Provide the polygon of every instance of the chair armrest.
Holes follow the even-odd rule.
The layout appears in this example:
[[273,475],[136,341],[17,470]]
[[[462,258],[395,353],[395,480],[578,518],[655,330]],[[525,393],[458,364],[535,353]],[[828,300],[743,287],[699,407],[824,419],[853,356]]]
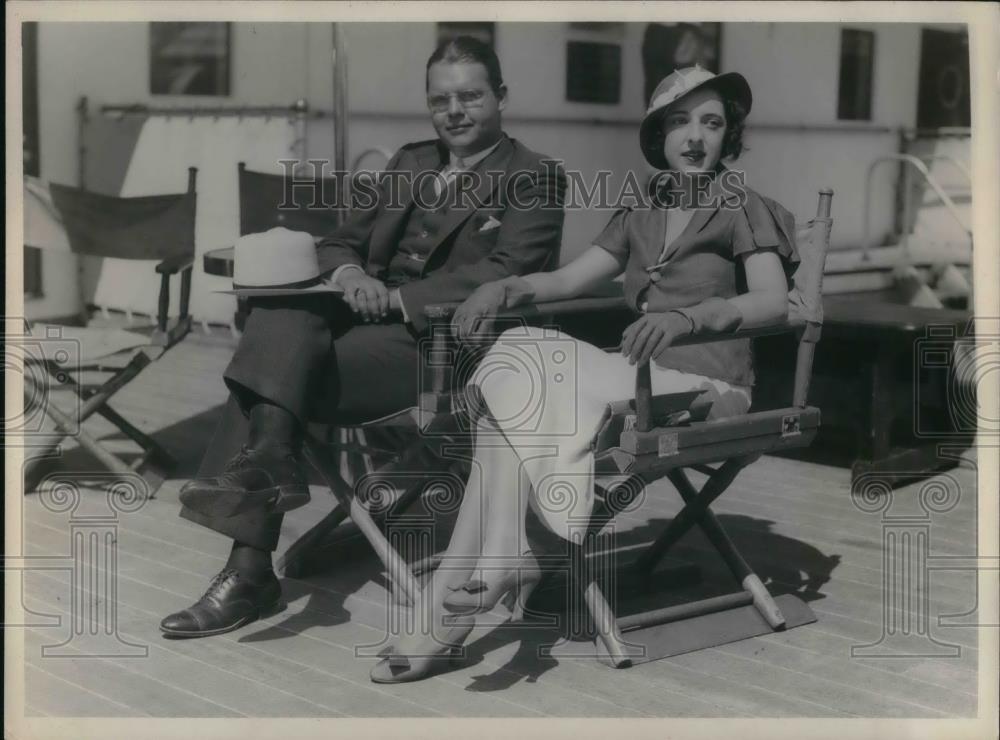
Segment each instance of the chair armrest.
[[164,260],[157,264],[155,268],[156,272],[162,275],[174,275],[181,271],[192,267],[194,260],[194,254],[188,255],[175,255]]
[[[623,296],[597,296],[569,299],[549,302],[528,304],[504,311],[497,317],[522,317],[570,315],[589,311],[622,309],[628,307]],[[450,319],[461,304],[457,303],[428,304],[425,308],[425,313],[431,320],[440,323]]]
[[[528,318],[542,316],[551,317],[566,316],[585,312],[618,310],[628,308],[623,296],[605,296],[585,297],[548,302],[528,304],[503,311],[496,318],[513,317]],[[771,335],[800,330],[806,327],[805,320],[787,320],[775,325],[741,329],[737,331],[711,335],[707,334],[680,338],[673,344],[678,346]],[[451,319],[457,309],[462,304],[453,302],[425,306],[425,314],[435,323],[443,323]]]
[[683,337],[672,342],[671,346],[683,346],[737,339],[746,339],[799,331],[805,329],[806,321],[795,321],[787,320],[777,324],[750,328],[742,328],[736,331],[714,334],[706,334]]
[[[514,317],[529,319],[535,317],[557,317],[589,312],[620,310],[628,307],[622,295],[578,298],[525,305],[499,313],[497,318]],[[672,346],[682,346],[737,339],[746,339],[792,332],[805,332],[818,335],[818,328],[799,318],[793,318],[772,325],[740,329],[734,332],[689,336],[677,339]],[[636,404],[637,410],[637,428],[644,432],[652,428],[652,401],[650,368],[648,364],[637,368]],[[452,302],[425,306],[425,312],[433,324],[447,324],[461,304]],[[442,393],[450,377],[442,369],[434,368],[439,371],[427,374],[434,392]],[[439,331],[434,334],[434,351],[445,357],[451,337],[450,331]]]
[[[160,275],[160,287],[158,299],[157,324],[157,333],[163,346],[170,346],[184,336],[190,328],[189,305],[194,255],[177,255],[161,261],[155,268]],[[181,272],[180,303],[178,321],[176,326],[168,332],[170,293],[170,278]]]

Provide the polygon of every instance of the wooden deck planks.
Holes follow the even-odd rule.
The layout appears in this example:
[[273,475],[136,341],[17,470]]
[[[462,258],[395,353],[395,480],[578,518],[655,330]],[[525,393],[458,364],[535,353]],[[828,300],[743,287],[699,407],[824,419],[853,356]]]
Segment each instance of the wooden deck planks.
[[86,686],[78,684],[67,678],[31,662],[25,664],[25,692],[29,705],[45,716],[96,717],[140,717],[149,716],[147,712],[110,698]]
[[[804,559],[818,567],[831,555],[840,555],[811,605],[820,619],[815,625],[617,671],[573,654],[593,650],[589,644],[556,642],[551,660],[537,660],[533,651],[555,637],[543,629],[478,629],[469,644],[470,665],[417,684],[378,686],[367,681],[373,658],[355,657],[355,646],[378,643],[385,631],[387,608],[378,564],[373,556],[304,581],[285,581],[288,608],[241,631],[204,640],[164,641],[156,628],[161,617],[194,601],[224,561],[228,548],[224,539],[177,516],[177,481],[169,481],[139,512],[123,516],[119,527],[119,630],[132,641],[150,645],[148,659],[97,660],[38,658],[40,644],[51,642],[50,627],[27,630],[27,704],[33,714],[59,716],[282,716],[854,716],[918,717],[969,716],[976,711],[977,645],[975,629],[934,627],[935,637],[962,646],[959,658],[886,660],[850,658],[850,646],[872,642],[881,634],[883,520],[852,505],[847,470],[777,458],[764,458],[746,470],[714,509],[753,566],[785,588],[802,588],[798,563]],[[181,344],[114,399],[115,407],[145,430],[155,434],[218,407],[227,397],[220,375],[233,350],[231,341],[202,337]],[[947,473],[963,494],[954,509],[934,516],[931,532],[932,555],[971,555],[976,533],[975,460]],[[67,516],[49,512],[32,495],[25,499],[26,554],[62,555],[68,550]],[[652,488],[642,508],[621,517],[622,540],[626,544],[645,537],[650,521],[672,517],[681,508],[677,495],[665,485]],[[67,571],[26,574],[26,602],[44,613],[66,613]],[[934,574],[931,614],[966,611],[976,603],[970,574]],[[684,540],[680,553],[700,562],[708,579],[726,575],[702,537],[695,533]],[[917,498],[921,483],[896,490],[896,503]],[[114,436],[95,419],[97,433]],[[170,434],[171,444],[183,443],[183,435]]]

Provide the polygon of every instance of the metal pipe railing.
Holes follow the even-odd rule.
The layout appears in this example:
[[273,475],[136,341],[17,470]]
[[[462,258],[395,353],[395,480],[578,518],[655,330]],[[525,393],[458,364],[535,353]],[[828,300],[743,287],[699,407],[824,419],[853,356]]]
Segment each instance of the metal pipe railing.
[[[910,168],[914,169],[921,174],[928,186],[936,193],[965,234],[971,239],[972,232],[963,221],[953,201],[933,177],[923,161],[914,155],[906,154],[887,154],[874,159],[868,167],[864,201],[864,226],[862,248],[862,259],[867,261],[869,248],[871,199],[870,197],[872,176],[877,166],[888,161],[900,161],[904,168],[904,183],[902,245],[904,253],[908,250],[911,205]],[[949,155],[935,155],[944,158]]]
[[972,176],[969,167],[962,161],[948,154],[937,154],[921,157],[921,159],[930,161],[937,160],[949,161],[955,168],[962,172],[966,179],[971,185],[972,181]]
[[[348,140],[347,134],[348,99],[347,52],[343,23],[332,23],[333,88],[332,92],[333,108],[333,122],[334,164],[335,170],[344,170],[347,165]],[[346,178],[341,184],[341,191],[347,199],[351,196],[348,191],[350,186]],[[338,225],[343,223],[347,215],[339,209],[334,212]]]
[[99,111],[104,114],[131,115],[177,117],[201,117],[285,117],[292,116],[308,118],[325,118],[332,117],[333,113],[319,110],[311,110],[306,100],[300,99],[289,105],[253,106],[153,106],[142,104],[106,104],[100,106]]

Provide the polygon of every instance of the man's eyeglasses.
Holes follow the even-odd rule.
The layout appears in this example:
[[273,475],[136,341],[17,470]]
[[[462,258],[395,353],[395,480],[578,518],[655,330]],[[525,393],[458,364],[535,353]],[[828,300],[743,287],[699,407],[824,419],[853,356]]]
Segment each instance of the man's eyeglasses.
[[431,95],[427,97],[427,103],[430,110],[437,113],[449,111],[451,98],[456,98],[460,106],[464,109],[478,108],[483,106],[485,102],[486,92],[482,90],[463,90],[456,93]]

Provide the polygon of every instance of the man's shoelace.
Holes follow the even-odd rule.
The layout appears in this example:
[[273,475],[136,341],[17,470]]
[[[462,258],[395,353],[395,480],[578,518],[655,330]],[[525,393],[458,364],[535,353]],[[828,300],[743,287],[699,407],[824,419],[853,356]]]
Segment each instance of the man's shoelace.
[[226,472],[231,472],[236,469],[249,459],[249,451],[247,447],[243,446],[238,454],[233,458],[230,461],[226,466],[224,470]]
[[[224,469],[224,472],[232,472],[237,469],[250,459],[253,451],[248,447],[244,445],[236,456],[229,461]],[[275,457],[297,463],[299,458],[292,452],[275,455]]]
[[201,603],[207,600],[231,580],[238,577],[238,572],[234,569],[227,568],[215,575],[206,591],[199,601]]

